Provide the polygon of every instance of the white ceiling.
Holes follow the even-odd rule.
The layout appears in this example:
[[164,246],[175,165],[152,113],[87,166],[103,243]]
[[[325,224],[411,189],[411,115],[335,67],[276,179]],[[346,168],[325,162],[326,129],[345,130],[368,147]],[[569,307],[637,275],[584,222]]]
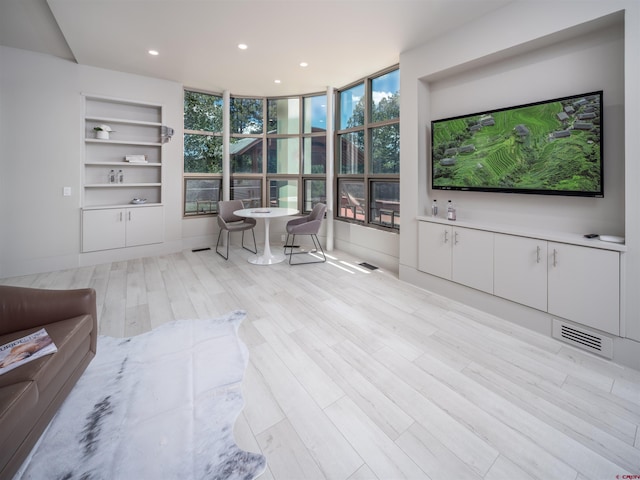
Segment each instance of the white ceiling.
[[[276,96],[324,91],[327,86],[342,87],[360,78],[398,63],[400,53],[417,46],[503,6],[513,0],[124,0],[0,0],[0,44],[50,54],[82,64],[176,81],[188,87],[217,92],[228,90],[233,94]],[[155,48],[161,54],[154,58],[146,52]],[[250,47],[243,52],[236,47],[244,42]],[[305,68],[298,66],[303,60],[310,65]]]

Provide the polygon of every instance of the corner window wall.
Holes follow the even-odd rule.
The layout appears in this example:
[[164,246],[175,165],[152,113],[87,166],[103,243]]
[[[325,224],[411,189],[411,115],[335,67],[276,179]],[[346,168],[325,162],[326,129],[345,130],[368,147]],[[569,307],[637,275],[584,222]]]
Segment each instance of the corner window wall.
[[336,161],[338,205],[338,219],[382,227],[399,229],[400,220],[399,173],[399,85],[399,68],[394,68],[366,78],[355,84],[337,92],[339,109],[339,125],[336,135]]
[[[242,200],[247,208],[277,206],[295,208],[308,213],[317,202],[334,202],[338,220],[383,228],[398,229],[400,223],[399,167],[399,68],[391,67],[336,91],[335,178],[330,179],[335,185],[335,198],[326,197],[326,154],[327,96],[322,94],[276,98],[230,97],[229,105],[224,105],[222,95],[188,90],[184,93],[184,217],[215,214],[223,191],[223,169],[230,168],[230,198]],[[229,165],[225,166],[223,154],[223,111],[229,109]]]
[[[319,201],[326,202],[326,94],[269,99],[265,98],[231,97],[229,106],[230,118],[230,198],[242,200],[246,207],[275,206],[295,208],[307,213]],[[217,213],[217,202],[222,199],[223,147],[222,122],[223,100],[220,95],[184,90],[185,120],[184,155],[184,217]]]

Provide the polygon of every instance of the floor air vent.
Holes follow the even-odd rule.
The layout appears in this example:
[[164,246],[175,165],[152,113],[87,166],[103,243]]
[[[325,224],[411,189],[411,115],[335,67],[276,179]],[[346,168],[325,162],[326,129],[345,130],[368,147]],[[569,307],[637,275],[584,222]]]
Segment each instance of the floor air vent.
[[559,339],[577,347],[607,358],[613,359],[613,340],[609,337],[569,324],[553,319],[553,337]]
[[364,267],[368,269],[373,271],[374,270],[378,269],[378,267],[370,264],[366,262],[363,262],[359,264],[359,265]]

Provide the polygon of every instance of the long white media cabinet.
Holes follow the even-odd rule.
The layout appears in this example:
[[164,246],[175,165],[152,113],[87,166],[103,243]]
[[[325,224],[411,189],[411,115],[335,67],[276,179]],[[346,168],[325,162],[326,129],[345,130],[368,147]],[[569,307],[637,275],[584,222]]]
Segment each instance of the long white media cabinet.
[[620,285],[621,253],[625,251],[625,245],[587,239],[577,234],[550,234],[525,231],[499,226],[489,226],[431,217],[418,217],[419,229],[418,270],[454,282],[524,305],[579,324],[618,336],[620,335]]

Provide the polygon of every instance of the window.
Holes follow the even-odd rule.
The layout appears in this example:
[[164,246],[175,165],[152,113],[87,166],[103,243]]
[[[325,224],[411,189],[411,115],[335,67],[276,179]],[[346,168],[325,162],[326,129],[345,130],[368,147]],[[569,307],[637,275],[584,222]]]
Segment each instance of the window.
[[215,95],[205,93],[190,91],[184,91],[184,126],[185,130],[195,130],[205,132],[211,132],[222,133],[223,111],[223,104],[222,97]]
[[231,134],[263,134],[263,99],[255,98],[244,98],[232,97],[230,103],[230,112]]
[[371,88],[372,92],[370,101],[371,121],[375,123],[399,118],[399,68],[387,73],[379,76],[371,80]]
[[235,200],[242,200],[246,208],[256,208],[261,206],[262,190],[262,181],[260,178],[256,179],[251,179],[235,178],[235,177],[231,180],[230,199]]
[[304,134],[321,133],[326,132],[326,95],[317,95],[304,98]]
[[268,100],[268,126],[267,133],[284,134],[299,134],[300,130],[300,103],[299,98],[286,98],[278,99]]
[[231,175],[242,174],[263,174],[263,154],[264,146],[263,123],[264,114],[263,110],[264,100],[260,98],[252,98],[230,97],[230,121],[231,125],[230,152]]
[[341,134],[338,135],[339,153],[338,157],[340,162],[338,171],[342,174],[364,174],[364,159],[365,155],[364,144],[364,130]]
[[298,180],[287,180],[269,179],[269,206],[273,207],[294,208],[298,209]]
[[380,227],[398,229],[400,217],[399,188],[400,145],[399,124],[399,68],[394,68],[369,77],[337,92],[339,109],[338,113],[339,125],[336,135],[336,157],[338,218],[347,221],[357,222]]
[[399,183],[396,181],[384,181],[372,180],[370,184],[371,186],[369,216],[372,222],[384,226],[395,228],[399,228],[399,213],[400,209],[399,198]]
[[185,133],[184,138],[184,151],[185,173],[222,173],[222,138],[206,135]]
[[326,170],[326,135],[321,136],[309,137],[303,138],[303,174],[324,174]]
[[341,92],[340,95],[340,120],[339,129],[343,130],[364,125],[365,86],[364,82]]
[[326,149],[327,95],[315,95],[304,97],[303,102],[302,164],[301,184],[303,189],[302,206],[302,212],[310,212],[316,203],[327,203],[326,192],[326,168],[327,154]]
[[339,212],[339,217],[355,220],[362,222],[365,222],[365,210],[363,205],[366,205],[365,200],[366,199],[365,192],[364,181],[360,180],[351,180],[341,179],[338,181],[339,203],[340,207]]
[[231,171],[234,173],[250,173],[261,174],[262,170],[263,142],[262,137],[252,138],[239,138],[231,137],[230,142],[230,149]]
[[370,150],[371,154],[370,165],[370,173],[375,174],[399,174],[399,146],[400,142],[399,133],[399,123],[393,124],[370,129]]
[[183,211],[185,216],[212,214],[217,212],[217,203],[220,199],[221,192],[223,151],[222,137],[223,111],[223,101],[221,96],[200,92],[185,90],[184,95],[184,196]]
[[218,202],[221,198],[221,191],[222,181],[218,178],[213,179],[199,178],[185,178],[185,183],[184,187],[185,195],[185,215],[197,215],[217,213]]
[[299,174],[300,157],[299,148],[300,141],[299,137],[293,137],[291,138],[268,138],[267,143],[268,147],[267,158],[268,166],[267,173],[290,174]]
[[310,179],[304,179],[304,204],[303,211],[311,211],[316,203],[326,203],[326,181],[323,179],[318,180]]

